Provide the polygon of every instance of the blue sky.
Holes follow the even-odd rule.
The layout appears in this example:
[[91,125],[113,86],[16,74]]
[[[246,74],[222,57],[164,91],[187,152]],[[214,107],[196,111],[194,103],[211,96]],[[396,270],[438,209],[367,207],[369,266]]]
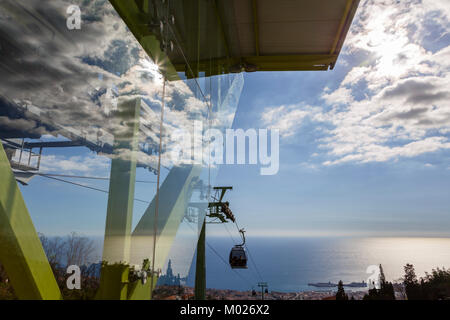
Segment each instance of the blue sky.
[[[252,236],[325,236],[330,235],[357,236],[450,236],[450,92],[450,3],[446,0],[426,0],[422,1],[362,1],[335,69],[327,72],[261,72],[245,74],[245,82],[233,128],[275,128],[280,130],[280,170],[275,176],[261,176],[257,165],[224,165],[220,170],[216,185],[232,185],[235,189],[227,196],[240,223]],[[107,195],[37,177],[28,187],[21,187],[37,229],[48,234],[65,234],[74,231],[90,235],[103,235]],[[48,172],[108,176],[109,161],[81,148],[63,150],[45,150],[41,171]],[[151,199],[156,191],[153,184],[137,184],[136,198]],[[139,168],[138,180],[156,180],[155,175]],[[135,223],[148,205],[136,202],[134,217]],[[134,68],[124,76],[138,82],[139,69]],[[224,234],[224,229],[219,226],[210,228],[211,234]],[[88,182],[102,189],[108,189],[107,182]],[[91,82],[95,82],[99,71],[95,68]]]
[[281,130],[280,153],[280,172],[275,176],[258,176],[257,168],[226,166],[220,170],[219,183],[236,187],[230,196],[235,213],[251,234],[284,236],[331,235],[449,236],[450,222],[450,90],[450,26],[449,21],[450,3],[445,1],[362,1],[335,70],[326,72],[253,73],[245,75],[245,85],[233,128],[277,128]]

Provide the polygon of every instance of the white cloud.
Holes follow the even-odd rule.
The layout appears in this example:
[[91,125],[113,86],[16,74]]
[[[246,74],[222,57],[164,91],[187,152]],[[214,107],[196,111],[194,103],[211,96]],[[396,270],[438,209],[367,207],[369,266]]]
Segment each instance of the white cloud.
[[324,165],[333,165],[352,161],[364,163],[369,162],[383,162],[391,160],[397,160],[402,157],[409,158],[417,156],[425,153],[434,152],[443,149],[450,149],[450,142],[446,138],[440,137],[432,137],[425,139],[412,142],[401,146],[393,147],[385,146],[377,144],[372,144],[362,145],[352,152],[343,152],[341,157],[337,160],[324,162]]
[[281,137],[285,138],[294,136],[300,128],[304,119],[307,117],[312,117],[316,109],[316,108],[308,106],[298,105],[285,105],[274,108],[266,108],[264,112],[261,117],[262,123],[270,129],[279,129]]
[[73,156],[69,157],[60,155],[43,155],[41,160],[40,171],[45,173],[68,174],[73,174],[88,175],[93,174],[103,176],[108,175],[110,164],[110,159],[102,156],[98,156],[91,154],[92,155],[78,156]]
[[[16,1],[0,2],[0,42],[9,43],[9,55],[3,55],[1,61],[6,67],[2,69],[6,74],[0,76],[0,109],[5,102],[19,109],[27,110],[27,117],[16,119],[0,115],[0,126],[13,130],[25,130],[36,138],[48,138],[59,134],[72,139],[67,133],[100,145],[113,145],[114,134],[128,129],[127,124],[114,114],[117,104],[135,98],[141,98],[140,144],[147,147],[137,154],[140,163],[156,168],[155,156],[159,141],[159,127],[163,82],[156,63],[151,60],[108,1],[85,1],[81,7],[83,15],[82,31],[69,31],[65,25],[66,9],[72,0],[52,1],[27,0],[26,10]],[[176,129],[192,130],[194,119],[210,120],[213,127],[229,127],[234,117],[235,103],[230,98],[223,103],[221,111],[214,114],[217,118],[208,118],[208,104],[191,90],[194,80],[166,82],[166,90],[163,141],[169,140],[169,134]],[[76,170],[76,163],[81,162],[80,171],[88,171],[82,159],[67,159],[57,158],[50,167],[59,170]],[[129,158],[133,153],[128,150],[122,150],[120,157]],[[238,88],[233,81],[235,95],[243,88]],[[11,23],[12,16],[23,23]],[[36,28],[43,32],[36,33]],[[167,152],[170,145],[165,145]],[[234,78],[243,77],[236,74]],[[163,162],[168,158],[163,156]]]
[[[319,140],[319,148],[325,151],[330,158],[322,164],[331,165],[348,162],[382,162],[414,157],[427,153],[450,149],[450,66],[450,43],[442,36],[450,32],[450,1],[374,1],[368,0],[361,3],[357,18],[346,42],[344,53],[368,57],[362,63],[353,67],[334,91],[324,88],[322,96],[324,107],[319,113],[316,108],[310,115],[328,136]],[[428,48],[425,39],[431,35],[440,40],[435,44],[439,50]],[[331,130],[320,126],[320,122],[333,125]]]
[[329,104],[345,104],[354,100],[351,94],[351,89],[345,87],[341,87],[336,90],[330,93],[325,93],[322,95],[322,99],[326,101]]
[[303,168],[316,171],[317,170],[319,169],[318,165],[308,162],[302,162],[298,165],[302,168]]

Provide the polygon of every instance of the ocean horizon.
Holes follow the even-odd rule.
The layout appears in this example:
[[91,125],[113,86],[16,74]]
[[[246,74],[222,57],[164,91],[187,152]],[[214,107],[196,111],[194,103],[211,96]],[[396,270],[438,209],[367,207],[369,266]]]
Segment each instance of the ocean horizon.
[[[369,267],[382,265],[387,280],[397,282],[404,276],[404,266],[408,263],[413,264],[418,277],[422,277],[436,268],[450,268],[450,238],[438,237],[253,237],[247,237],[248,269],[238,269],[232,270],[228,264],[228,257],[230,250],[234,244],[230,238],[225,236],[207,236],[206,257],[207,279],[207,288],[236,290],[240,291],[257,290],[257,283],[263,281],[268,283],[270,291],[287,292],[320,291],[336,290],[336,288],[322,288],[307,285],[311,283],[328,282],[337,283],[341,280],[346,284],[353,282],[367,282],[371,274],[367,272]],[[196,255],[194,255],[191,266],[188,270],[182,261],[177,261],[177,256],[172,255],[172,266],[174,275],[180,274],[181,278],[187,278],[182,284],[193,287],[195,283],[195,267]],[[95,261],[100,261],[103,241],[103,237],[88,237],[94,240],[96,248]],[[354,288],[346,287],[346,290],[357,291],[368,289],[359,287]],[[166,274],[167,261],[161,273]]]
[[[227,260],[232,243],[228,237],[208,237],[206,251],[207,281],[207,288],[242,290],[258,289],[257,284],[261,280],[269,283],[269,291],[290,292],[332,290],[336,288],[321,288],[309,286],[308,283],[328,282],[337,283],[340,279],[345,283],[367,281],[371,274],[367,272],[369,267],[382,265],[387,281],[399,281],[404,274],[403,267],[408,263],[413,264],[418,277],[425,276],[426,272],[430,273],[435,268],[450,268],[450,238],[437,238],[373,237],[368,238],[358,237],[274,238],[247,238],[250,260],[246,270],[231,270],[208,246],[212,246],[223,259]],[[194,287],[195,279],[195,259],[191,267],[186,285]],[[366,290],[363,288],[346,288],[346,290]]]

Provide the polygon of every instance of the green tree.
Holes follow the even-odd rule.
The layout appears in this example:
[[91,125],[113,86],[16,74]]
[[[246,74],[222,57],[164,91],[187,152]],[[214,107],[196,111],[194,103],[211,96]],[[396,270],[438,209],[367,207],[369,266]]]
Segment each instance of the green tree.
[[336,300],[348,300],[348,297],[346,293],[345,292],[342,280],[340,280],[338,284],[338,289],[336,295]]
[[380,276],[379,274],[380,280],[380,291],[379,293],[383,300],[395,300],[395,293],[394,288],[392,283],[387,281],[381,264],[379,265],[380,271]]
[[438,268],[432,270],[431,274],[426,273],[426,276],[422,279],[421,284],[421,290],[424,299],[435,300],[445,300],[450,299],[450,269],[442,269]]
[[384,286],[382,285],[386,283],[386,277],[385,277],[383,269],[381,263],[379,266],[380,273],[379,274],[379,280],[380,286]]
[[405,276],[404,274],[403,282],[408,300],[419,300],[424,299],[424,297],[422,291],[422,287],[417,278],[414,267],[412,264],[407,264],[404,266]]
[[16,299],[16,297],[14,293],[14,291],[9,281],[9,279],[3,266],[0,261],[0,300],[9,300]]

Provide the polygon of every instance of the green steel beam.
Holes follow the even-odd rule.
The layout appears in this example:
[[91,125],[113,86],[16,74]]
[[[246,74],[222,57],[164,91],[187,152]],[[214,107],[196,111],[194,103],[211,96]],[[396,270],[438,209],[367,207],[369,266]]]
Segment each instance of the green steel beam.
[[[314,55],[295,55],[273,56],[248,56],[240,58],[237,57],[231,58],[224,57],[210,60],[203,60],[198,63],[201,71],[206,71],[207,73],[211,65],[218,65],[225,69],[229,65],[236,65],[241,63],[255,65],[258,71],[301,71],[328,70],[329,66],[335,63],[338,56],[334,54],[318,54]],[[184,64],[175,64],[174,66],[177,71],[182,71],[186,68]]]
[[[184,216],[193,191],[192,184],[194,180],[200,175],[202,168],[198,165],[183,165],[172,168],[162,184],[160,188],[159,199],[159,209],[157,225],[155,270],[163,267],[181,222]],[[152,255],[152,244],[154,240],[154,221],[156,205],[156,200],[154,197],[140,220],[132,234],[132,256],[131,261],[135,264],[140,263],[145,259]]]
[[[330,54],[338,54],[341,50],[348,32],[353,20],[360,2],[360,0],[347,0],[346,6],[344,10],[344,13],[341,19],[335,39],[333,42],[331,50],[330,49]],[[333,70],[335,66],[337,58],[330,66],[330,69]]]
[[198,240],[197,247],[196,269],[195,282],[195,300],[206,300],[206,269],[205,246],[205,234],[206,218],[203,221],[201,232]]
[[0,260],[4,266],[18,299],[37,300],[43,299],[48,300],[57,300],[62,298],[60,291],[28,211],[21,193],[18,187],[2,144],[0,144]]
[[158,277],[154,276],[157,278],[153,281],[153,288],[151,288],[151,285],[152,281],[151,277],[148,278],[145,284],[144,284],[139,280],[129,284],[128,289],[128,294],[127,299],[130,300],[151,300],[152,298],[152,294],[153,290],[156,286]]
[[111,163],[110,181],[104,244],[103,259],[109,263],[129,262],[130,250],[130,241],[136,174],[140,109],[140,99],[134,99],[118,104],[118,110],[119,112],[115,115],[119,128],[114,136],[114,157]]
[[345,9],[344,10],[344,14],[341,19],[336,36],[334,41],[333,42],[332,47],[330,51],[330,55],[331,54],[337,53],[336,52],[337,45],[342,33],[345,23],[347,19],[352,6],[353,0],[347,0]]
[[97,299],[127,299],[127,292],[131,239],[131,232],[134,198],[138,141],[140,109],[140,98],[123,102],[118,104],[118,112],[115,116],[113,121],[117,121],[117,131],[114,136],[114,157],[111,163],[110,181],[108,202],[103,255],[104,263],[102,267],[100,287]]
[[128,264],[122,263],[109,264],[103,263],[101,268],[100,285],[95,298],[101,300],[126,300],[128,295],[129,273],[130,268]]

